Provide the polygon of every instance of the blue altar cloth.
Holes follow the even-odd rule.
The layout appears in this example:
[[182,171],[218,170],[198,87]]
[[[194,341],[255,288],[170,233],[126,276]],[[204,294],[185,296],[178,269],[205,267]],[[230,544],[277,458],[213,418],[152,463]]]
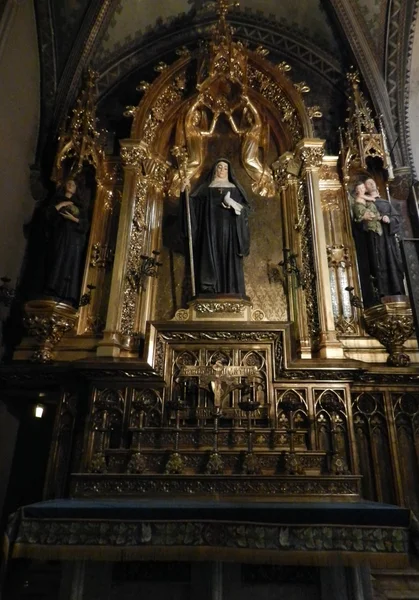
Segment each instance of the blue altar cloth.
[[371,502],[270,502],[183,498],[108,499],[60,499],[36,503],[19,509],[10,520],[6,536],[9,557],[72,560],[234,560],[242,562],[296,564],[308,565],[368,563],[377,568],[404,568],[408,563],[410,532],[410,513],[408,509],[390,505]]

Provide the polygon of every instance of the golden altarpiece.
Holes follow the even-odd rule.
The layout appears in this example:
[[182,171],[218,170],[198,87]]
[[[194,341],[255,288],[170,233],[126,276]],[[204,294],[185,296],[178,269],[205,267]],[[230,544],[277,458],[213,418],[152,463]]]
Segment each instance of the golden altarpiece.
[[[287,63],[272,64],[263,48],[251,50],[233,38],[221,8],[220,21],[209,44],[193,53],[181,47],[174,65],[158,64],[156,80],[138,86],[143,95],[138,105],[127,107],[126,117],[132,119],[131,137],[120,141],[120,157],[106,156],[96,127],[93,73],[61,137],[54,173],[57,183],[64,178],[64,164],[71,164],[73,171],[94,168],[96,187],[81,295],[84,300],[78,310],[51,299],[33,300],[26,305],[27,336],[15,352],[15,370],[34,360],[39,370],[38,388],[45,386],[46,374],[66,365],[66,379],[61,383],[44,497],[105,498],[156,495],[220,496],[316,502],[322,500],[356,501],[362,498],[419,509],[419,469],[418,446],[419,406],[417,354],[409,303],[402,297],[363,311],[354,242],[351,231],[350,194],[354,180],[368,173],[368,158],[381,159],[382,174],[390,171],[385,135],[371,116],[356,73],[349,74],[349,116],[342,128],[341,156],[325,156],[324,140],[314,137],[313,119],[322,119],[319,107],[306,106],[307,84],[294,82]],[[193,189],[220,155],[230,160],[252,203],[250,216],[251,250],[244,262],[246,297],[192,296],[190,272],[176,218],[186,178]],[[395,559],[407,553],[404,532],[388,529],[385,543],[362,540],[361,547]],[[350,542],[339,549],[355,554],[358,547]],[[300,537],[301,549],[310,555],[310,542]],[[366,526],[359,536],[371,534]]]

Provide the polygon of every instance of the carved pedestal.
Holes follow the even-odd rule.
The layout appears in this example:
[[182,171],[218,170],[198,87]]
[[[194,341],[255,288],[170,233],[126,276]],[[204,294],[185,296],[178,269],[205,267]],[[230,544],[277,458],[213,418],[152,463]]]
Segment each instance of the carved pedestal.
[[53,357],[53,350],[65,333],[74,328],[78,317],[78,311],[69,305],[64,303],[51,300],[36,300],[25,303],[25,311],[24,324],[30,336],[36,337],[37,346],[31,358],[32,362],[46,363],[52,361]]
[[408,366],[410,362],[410,358],[404,350],[404,344],[408,338],[412,335],[414,328],[412,313],[408,300],[397,300],[399,301],[388,302],[371,307],[364,312],[365,323],[368,334],[377,339],[386,349],[389,354],[387,360],[387,364],[391,366]]
[[265,320],[265,315],[261,309],[252,310],[252,302],[247,298],[229,295],[212,295],[207,297],[203,296],[196,298],[189,303],[188,309],[178,309],[173,320],[180,321],[245,321],[261,321]]

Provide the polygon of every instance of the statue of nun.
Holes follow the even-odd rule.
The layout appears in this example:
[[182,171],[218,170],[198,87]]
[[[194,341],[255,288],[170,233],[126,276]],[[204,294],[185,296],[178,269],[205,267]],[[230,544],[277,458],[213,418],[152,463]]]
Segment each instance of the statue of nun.
[[[229,161],[222,158],[215,162],[205,182],[192,192],[189,199],[190,203],[191,226],[197,294],[223,295],[228,294],[244,296],[245,292],[243,265],[243,258],[249,254],[250,242],[248,219],[249,205],[245,192],[235,177]],[[183,231],[186,238],[187,234],[186,212],[183,205],[182,210]]]

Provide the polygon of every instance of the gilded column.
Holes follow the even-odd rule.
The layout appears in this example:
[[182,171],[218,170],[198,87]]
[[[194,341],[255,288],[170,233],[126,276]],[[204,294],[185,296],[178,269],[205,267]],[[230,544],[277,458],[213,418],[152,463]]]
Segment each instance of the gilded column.
[[[274,177],[280,193],[283,230],[283,240],[284,248],[296,255],[297,265],[301,273],[303,268],[300,252],[299,232],[295,224],[299,222],[298,192],[299,182],[295,174],[295,167],[293,155],[288,152],[280,157],[273,166]],[[297,285],[295,274],[287,273],[287,291],[289,311],[289,319],[293,324],[295,337],[299,344],[299,354],[301,358],[311,358],[312,354],[311,347],[311,340],[308,325],[307,310],[304,291],[301,285]]]
[[313,312],[311,319],[312,337],[317,339],[320,358],[344,358],[342,345],[337,338],[334,321],[326,245],[326,238],[321,203],[319,184],[319,170],[322,163],[324,148],[324,141],[319,139],[312,139],[304,138],[297,146],[297,154],[302,161],[303,177],[306,198],[308,203],[311,225],[312,249],[311,247],[314,272],[312,276],[314,289],[306,290],[306,294],[315,294],[315,298],[312,298]]
[[125,293],[125,283],[127,275],[127,268],[130,250],[130,242],[133,230],[137,230],[141,225],[141,214],[143,214],[146,200],[146,191],[137,182],[142,162],[147,156],[147,151],[139,141],[133,140],[123,140],[121,144],[121,155],[124,171],[124,183],[114,262],[112,276],[108,310],[105,329],[102,341],[98,344],[97,355],[116,357],[120,355],[122,342],[121,327],[123,308],[129,306],[130,310],[135,311],[136,302],[131,291]]
[[[143,252],[150,256],[153,250],[159,250],[161,246],[161,226],[163,214],[163,191],[165,183],[167,168],[166,163],[156,158],[152,158],[145,162],[144,166],[145,176],[148,182],[148,195],[146,217],[146,235]],[[156,278],[149,278],[144,289],[139,290],[139,296],[134,327],[135,333],[141,337],[145,336],[147,321],[154,317],[154,310],[156,303]],[[122,328],[129,326],[126,322]]]
[[108,289],[108,280],[113,261],[115,247],[114,220],[118,219],[120,191],[116,189],[119,177],[119,162],[107,159],[104,163],[100,172],[97,177],[97,188],[87,253],[85,269],[81,291],[81,296],[89,293],[88,285],[95,285],[95,290],[91,296],[89,304],[80,308],[77,330],[78,335],[102,333],[105,325],[106,312],[108,307],[107,302],[103,296],[104,290]]

